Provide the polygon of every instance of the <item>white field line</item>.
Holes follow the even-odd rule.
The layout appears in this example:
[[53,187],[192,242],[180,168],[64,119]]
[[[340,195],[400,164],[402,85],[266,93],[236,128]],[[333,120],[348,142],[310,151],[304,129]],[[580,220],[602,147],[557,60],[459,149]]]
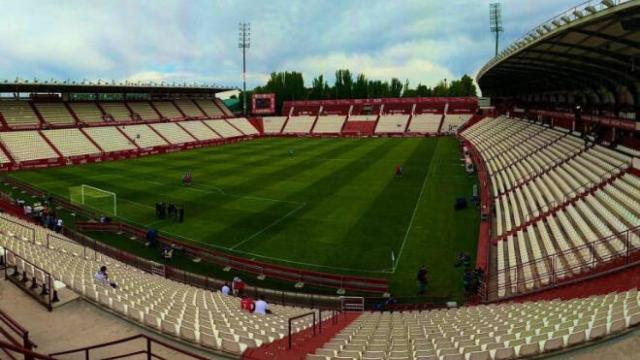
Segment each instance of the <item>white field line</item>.
[[238,247],[258,236],[270,228],[276,225],[297,212],[303,208],[308,204],[304,203],[293,209],[283,216],[277,219],[273,222],[257,232],[253,234],[247,238],[230,247],[231,250],[235,250]]
[[[280,203],[286,203],[299,205],[304,203],[293,201],[283,200],[268,198],[252,196],[240,195],[228,193],[221,188],[216,186],[212,185],[213,190],[209,189],[199,188],[193,185],[183,187],[183,189],[205,193],[219,193],[225,196],[233,197],[252,200],[264,201]],[[164,183],[148,180],[142,179],[141,181],[157,185],[165,185]]]
[[[392,273],[395,273],[404,249],[407,240],[411,231],[416,214],[424,192],[425,186],[430,175],[435,161],[437,160],[436,155],[434,150],[434,155],[432,156],[432,160],[429,164],[429,167],[423,181],[420,192],[413,210],[411,218],[408,226],[399,252],[394,265],[393,266]],[[437,150],[437,144],[436,146],[436,152]]]
[[[389,270],[370,270],[330,266],[304,262],[299,262],[276,257],[272,257],[235,249],[239,246],[254,238],[275,225],[303,208],[308,203],[297,203],[299,206],[256,233],[232,247],[227,247],[213,244],[190,238],[160,229],[163,233],[177,238],[181,238],[200,245],[228,251],[243,255],[290,264],[306,266],[331,270],[359,272],[361,273],[384,274],[393,273]],[[154,224],[163,220],[159,220],[148,224],[142,224],[129,218],[122,216],[117,216],[131,223],[144,227],[150,227]],[[154,207],[123,198],[120,199],[135,205],[146,208],[152,209]],[[194,190],[206,192],[213,192],[207,190],[195,189]],[[153,181],[144,180],[147,182],[153,183]],[[294,202],[282,201],[292,203]]]

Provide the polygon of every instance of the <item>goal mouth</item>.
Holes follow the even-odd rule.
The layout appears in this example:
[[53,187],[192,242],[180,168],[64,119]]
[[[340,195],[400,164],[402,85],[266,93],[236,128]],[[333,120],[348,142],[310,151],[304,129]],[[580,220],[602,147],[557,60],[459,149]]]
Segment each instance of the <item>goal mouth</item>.
[[117,197],[116,193],[85,184],[69,187],[69,199],[72,204],[87,208],[98,212],[102,215],[117,216]]

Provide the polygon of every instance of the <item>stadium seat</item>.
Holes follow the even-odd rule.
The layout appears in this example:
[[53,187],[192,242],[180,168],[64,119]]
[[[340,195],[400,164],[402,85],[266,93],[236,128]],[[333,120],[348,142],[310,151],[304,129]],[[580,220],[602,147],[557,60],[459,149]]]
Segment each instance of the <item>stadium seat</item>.
[[184,119],[184,116],[182,114],[171,101],[153,101],[152,104],[162,116],[163,118],[173,120]]
[[206,116],[196,105],[193,100],[187,99],[179,99],[175,100],[175,104],[187,117],[197,119],[205,118]]
[[[263,316],[243,312],[240,308],[239,298],[223,295],[169,280],[163,277],[147,273],[105,256],[97,254],[57,234],[52,238],[49,230],[0,213],[0,245],[13,251],[51,273],[59,279],[64,279],[67,286],[83,294],[98,305],[104,306],[166,334],[213,349],[219,349],[235,354],[240,354],[249,348],[284,337],[287,332],[288,319],[293,316],[306,313],[313,309],[270,304],[273,315]],[[98,268],[105,263],[109,269],[109,279],[119,285],[116,289],[96,283],[93,277]],[[312,327],[312,320],[307,317],[293,321],[293,331],[297,332]],[[323,313],[322,320],[330,319],[328,313]],[[30,271],[23,263],[24,271]],[[85,258],[85,251],[90,251]]]
[[69,105],[80,121],[86,123],[98,123],[103,122],[103,115],[101,111],[98,107],[95,102],[91,101],[85,102],[69,102]]
[[313,134],[339,134],[346,120],[346,116],[342,115],[326,115],[318,117],[315,127],[313,129]]
[[164,146],[169,144],[159,136],[147,125],[129,125],[127,126],[120,126],[119,128],[131,139],[141,148],[147,148],[157,146]]
[[243,136],[244,135],[230,125],[226,120],[205,120],[204,122],[213,130],[218,134],[224,138],[230,138]]
[[404,133],[407,123],[409,119],[409,115],[403,114],[396,114],[392,115],[381,115],[375,130],[375,133]]
[[44,130],[43,129],[42,134],[47,137],[50,142],[60,151],[63,156],[67,157],[72,156],[101,154],[101,151],[81,132],[75,128],[70,128],[68,129]]
[[161,118],[157,113],[151,106],[149,102],[143,101],[128,101],[127,104],[129,108],[134,112],[132,113],[138,114],[142,120],[157,120]]
[[259,133],[255,127],[245,118],[231,118],[226,120],[236,128],[246,135],[255,135],[259,134]]
[[441,132],[446,133],[455,133],[458,127],[462,126],[465,123],[474,115],[470,114],[446,114],[443,121]]
[[[507,242],[507,246],[498,246],[499,296],[506,296],[508,283],[516,280],[516,269],[521,269],[523,276],[510,286],[513,293],[549,284],[551,271],[543,259],[561,254],[560,261],[555,262],[555,275],[562,278],[585,271],[602,259],[610,260],[626,253],[627,249],[622,239],[614,236],[640,224],[640,193],[637,188],[640,178],[625,171],[632,165],[630,156],[599,146],[585,147],[583,141],[560,131],[522,120],[500,117],[479,122],[462,133],[479,151],[486,163],[492,185],[496,215],[496,232],[498,240]],[[636,238],[631,236],[631,246],[640,247]],[[585,244],[608,239],[590,247]]]
[[438,132],[442,118],[442,114],[430,114],[415,114],[412,118],[408,130],[409,133],[417,133],[424,134],[422,133],[435,134]]
[[217,118],[224,117],[224,112],[210,99],[197,99],[199,100],[195,100],[195,103],[204,111],[206,116],[210,118]]
[[283,116],[274,116],[270,117],[264,117],[263,120],[264,134],[277,134],[281,133],[282,128],[284,125],[287,117]]
[[129,110],[123,102],[100,102],[101,107],[104,109],[105,113],[112,117],[114,121],[132,121],[131,115]]
[[11,100],[9,101],[0,101],[0,112],[3,116],[9,127],[17,129],[24,128],[34,128],[40,126],[40,121],[28,102],[24,101],[15,101]]
[[188,143],[196,141],[192,136],[180,127],[175,123],[156,123],[148,125],[153,128],[172,144],[179,144]]
[[186,121],[180,122],[180,125],[186,129],[190,134],[194,136],[197,140],[202,141],[218,139],[222,138],[212,130],[201,121]]
[[106,126],[102,127],[90,127],[83,130],[106,152],[133,150],[138,148],[132,143],[114,126]]
[[42,116],[46,122],[52,125],[72,125],[76,123],[73,117],[62,102],[45,102],[41,103],[37,102],[35,105],[39,112]]
[[37,131],[15,131],[13,132],[4,132],[0,133],[0,140],[5,146],[17,162],[47,159],[58,158],[57,154],[42,137]]
[[287,122],[285,127],[282,132],[284,134],[306,134],[310,133],[315,120],[317,116],[291,116]]

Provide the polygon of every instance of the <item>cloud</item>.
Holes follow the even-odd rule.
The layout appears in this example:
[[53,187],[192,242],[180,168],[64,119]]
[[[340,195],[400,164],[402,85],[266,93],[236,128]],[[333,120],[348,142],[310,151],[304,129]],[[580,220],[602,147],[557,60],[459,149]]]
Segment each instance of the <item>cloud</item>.
[[[319,0],[293,1],[172,0],[154,1],[132,0],[98,0],[89,2],[81,0],[4,0],[0,20],[0,78],[15,78],[98,79],[214,83],[240,87],[242,83],[241,53],[237,47],[239,21],[250,21],[252,25],[251,46],[248,52],[248,82],[250,87],[264,83],[272,71],[302,70],[307,81],[323,72],[331,82],[336,69],[349,68],[354,72],[365,72],[369,78],[387,79],[393,77],[432,85],[443,78],[458,77],[465,73],[472,75],[493,55],[493,40],[488,28],[488,0],[451,0],[445,4],[421,0],[388,1],[384,0]],[[504,0],[503,9],[505,32],[502,43],[506,45],[540,23],[574,4],[576,0]]]

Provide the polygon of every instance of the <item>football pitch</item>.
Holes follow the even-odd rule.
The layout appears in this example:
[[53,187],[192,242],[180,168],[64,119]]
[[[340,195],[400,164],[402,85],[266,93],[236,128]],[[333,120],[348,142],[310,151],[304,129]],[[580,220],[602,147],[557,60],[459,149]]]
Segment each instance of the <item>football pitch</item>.
[[[9,176],[69,199],[71,189],[84,184],[117,194],[117,216],[123,220],[207,246],[228,251],[253,259],[323,271],[389,278],[394,296],[415,296],[415,272],[424,263],[430,272],[429,294],[457,297],[462,293],[462,270],[453,267],[458,252],[465,251],[475,257],[480,213],[473,207],[459,211],[453,210],[456,197],[470,198],[477,177],[465,173],[457,140],[452,137],[428,138],[330,139],[289,138],[267,138],[221,146],[140,158],[69,167],[15,172]],[[155,202],[174,203],[185,209],[185,223],[156,219]],[[193,174],[193,185],[182,185],[182,176],[189,171]],[[404,166],[404,176],[395,177],[395,165]]]

